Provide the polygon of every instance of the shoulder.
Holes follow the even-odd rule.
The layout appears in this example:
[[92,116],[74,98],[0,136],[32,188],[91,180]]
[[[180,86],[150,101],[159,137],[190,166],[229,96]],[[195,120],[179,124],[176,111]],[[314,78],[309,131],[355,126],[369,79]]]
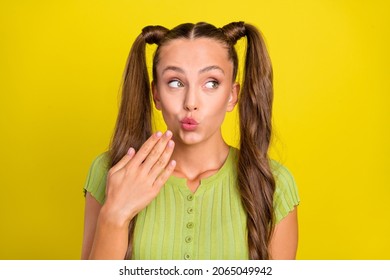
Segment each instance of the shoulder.
[[295,206],[299,205],[300,200],[297,186],[294,177],[288,168],[283,165],[275,160],[270,160],[270,166],[274,176],[275,180],[274,204],[275,218],[275,223],[277,224],[293,210]]
[[100,154],[94,158],[91,164],[89,172],[89,177],[106,175],[109,169],[110,169],[109,164],[109,152],[107,151]]
[[276,181],[284,186],[295,184],[295,180],[292,174],[288,168],[279,162],[275,160],[271,159],[270,162],[270,167]]
[[84,187],[84,192],[89,192],[98,202],[102,204],[105,198],[105,193],[107,173],[109,169],[109,152],[104,152],[99,155],[92,161]]
[[109,165],[109,152],[107,151],[100,154],[96,157],[95,158],[92,162],[92,166],[91,167],[95,169],[99,169],[107,171],[109,168],[108,163]]

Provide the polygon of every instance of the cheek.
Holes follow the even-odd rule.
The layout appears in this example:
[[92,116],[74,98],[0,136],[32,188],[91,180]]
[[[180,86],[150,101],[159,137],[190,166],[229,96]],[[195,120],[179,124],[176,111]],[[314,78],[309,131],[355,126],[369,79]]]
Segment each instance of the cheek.
[[172,96],[169,96],[161,98],[161,110],[163,115],[166,116],[174,115],[180,112],[182,106],[181,105],[181,101],[177,98]]
[[225,114],[227,109],[228,102],[227,98],[223,97],[218,98],[213,100],[210,100],[207,102],[209,107],[215,115],[218,115]]
[[224,99],[219,99],[221,100],[216,100],[212,102],[211,103],[210,99],[207,105],[207,114],[209,119],[212,120],[215,125],[221,125],[226,115],[227,107],[227,101]]

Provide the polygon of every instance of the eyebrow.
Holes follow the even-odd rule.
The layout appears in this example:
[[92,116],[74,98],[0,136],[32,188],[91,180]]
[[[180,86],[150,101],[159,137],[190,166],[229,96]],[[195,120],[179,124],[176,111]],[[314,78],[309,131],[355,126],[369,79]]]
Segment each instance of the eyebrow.
[[[210,65],[212,66],[208,66],[198,71],[199,75],[200,74],[210,71],[214,70],[218,70],[224,74],[225,74],[224,70],[220,67],[216,65]],[[178,72],[184,74],[185,74],[185,72],[182,68],[174,66],[168,66],[163,70],[162,74],[163,73],[170,70],[173,71]]]
[[214,70],[218,70],[222,72],[224,74],[225,74],[223,69],[220,67],[216,65],[211,65],[213,66],[209,66],[204,68],[199,71],[199,74]]

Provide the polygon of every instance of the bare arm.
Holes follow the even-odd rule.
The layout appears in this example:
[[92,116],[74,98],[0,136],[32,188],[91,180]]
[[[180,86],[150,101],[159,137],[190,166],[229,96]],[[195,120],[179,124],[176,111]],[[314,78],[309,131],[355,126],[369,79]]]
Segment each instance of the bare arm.
[[271,258],[277,260],[288,260],[288,259],[292,260],[296,258],[296,254],[298,242],[298,227],[297,210],[296,206],[293,211],[292,211],[275,226],[272,238],[270,244],[270,250]]
[[127,250],[128,244],[128,226],[129,222],[124,221],[120,222],[116,219],[109,215],[106,210],[102,208],[97,219],[96,223],[94,236],[92,245],[91,243],[90,253],[88,257],[90,259],[124,259]]
[[[123,224],[121,228],[119,225],[115,225],[114,221],[110,220],[107,216],[104,210],[101,212],[102,206],[88,191],[86,195],[85,208],[84,229],[84,233],[81,259],[94,259],[98,258],[111,259],[116,259],[120,256],[124,257],[127,249],[127,229]],[[98,251],[104,252],[104,254],[100,256],[96,254],[96,247],[100,249]],[[109,246],[109,248],[105,248],[104,246]]]
[[85,198],[84,229],[84,234],[83,239],[81,259],[86,260],[84,259],[89,259],[90,254],[95,234],[96,226],[101,207],[101,205],[88,191]]

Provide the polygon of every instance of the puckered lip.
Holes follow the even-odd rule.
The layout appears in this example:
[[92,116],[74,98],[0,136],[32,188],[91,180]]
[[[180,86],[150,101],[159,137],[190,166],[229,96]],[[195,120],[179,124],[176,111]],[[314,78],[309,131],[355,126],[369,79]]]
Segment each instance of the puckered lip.
[[183,124],[198,125],[199,123],[195,120],[191,118],[187,117],[183,118],[180,122]]

